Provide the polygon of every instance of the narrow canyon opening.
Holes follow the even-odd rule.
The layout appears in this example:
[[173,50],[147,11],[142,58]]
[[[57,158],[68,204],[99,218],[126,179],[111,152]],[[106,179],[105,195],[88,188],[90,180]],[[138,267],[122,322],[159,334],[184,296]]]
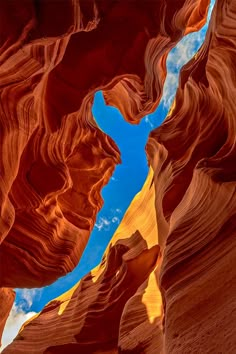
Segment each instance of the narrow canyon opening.
[[162,99],[155,112],[143,118],[139,125],[132,125],[125,121],[118,109],[105,105],[101,90],[95,94],[93,107],[92,109],[94,117],[99,127],[114,140],[121,152],[122,164],[117,166],[109,182],[102,190],[102,196],[104,200],[104,204],[97,216],[96,222],[88,243],[81,259],[74,271],[59,279],[51,285],[40,289],[16,289],[16,300],[5,328],[3,335],[3,345],[2,349],[13,340],[23,322],[42,309],[51,300],[69,289],[80,279],[88,273],[100,263],[103,254],[112,236],[119,225],[127,209],[135,195],[140,191],[147,177],[148,167],[145,151],[145,147],[149,133],[161,124],[171,108],[178,84],[179,74],[181,67],[190,60],[198,50],[204,40],[214,2],[211,0],[207,24],[198,32],[194,32],[185,36],[169,54],[167,60],[167,75],[164,87]]

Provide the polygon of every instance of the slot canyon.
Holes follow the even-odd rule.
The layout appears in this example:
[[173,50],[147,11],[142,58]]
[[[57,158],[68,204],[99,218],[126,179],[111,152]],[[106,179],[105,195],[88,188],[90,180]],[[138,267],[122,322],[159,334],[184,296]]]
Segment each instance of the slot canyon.
[[[167,57],[183,38],[191,33],[200,31],[206,23],[211,0],[0,0],[0,323],[0,338],[15,302],[15,289],[34,289],[47,287],[71,272],[78,266],[96,223],[97,216],[103,205],[102,192],[111,179],[117,165],[122,164],[122,157],[118,143],[101,128],[92,111],[96,92],[102,92],[106,105],[117,108],[129,125],[139,125],[160,106],[167,74]],[[50,301],[39,311],[26,320],[14,340],[1,351],[5,354],[236,354],[236,78],[236,0],[215,0],[203,44],[179,72],[178,86],[174,100],[163,122],[151,130],[145,148],[148,175],[142,187],[131,201],[107,246],[99,264],[80,279],[68,290]]]

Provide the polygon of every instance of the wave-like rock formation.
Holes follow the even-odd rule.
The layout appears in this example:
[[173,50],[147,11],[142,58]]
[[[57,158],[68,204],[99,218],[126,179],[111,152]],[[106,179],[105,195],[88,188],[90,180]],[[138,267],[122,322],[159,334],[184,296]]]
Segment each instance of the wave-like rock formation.
[[236,352],[236,338],[235,334],[236,316],[236,304],[235,300],[236,282],[236,123],[235,85],[236,64],[236,4],[234,0],[228,1],[218,0],[215,5],[204,44],[195,56],[181,71],[179,86],[171,112],[162,125],[151,133],[148,141],[147,152],[153,168],[156,197],[155,203],[160,245],[164,250],[159,279],[164,308],[165,352],[179,354],[186,353],[215,353],[232,354]]
[[[114,353],[173,353],[177,354],[206,353],[234,354],[236,350],[236,338],[235,334],[236,316],[235,289],[236,275],[236,136],[235,74],[236,70],[236,8],[234,0],[217,0],[204,44],[195,56],[181,71],[179,86],[173,106],[164,123],[150,134],[147,146],[147,154],[150,167],[149,175],[143,189],[134,199],[107,249],[100,265],[84,278],[69,292],[49,303],[37,317],[24,326],[15,341],[6,349],[4,353]],[[124,78],[107,94],[108,100],[122,104],[126,82]],[[131,105],[120,110],[131,112],[132,98],[131,94]]]
[[[153,172],[151,168],[143,189],[132,202],[106,250],[100,265],[94,269],[68,292],[50,302],[35,318],[24,325],[14,342],[3,353],[52,353],[81,353],[85,354],[98,353],[117,353],[118,337],[119,330],[121,336],[120,341],[129,347],[139,344],[141,338],[145,339],[146,344],[153,348],[160,345],[162,337],[161,327],[162,309],[161,297],[154,271],[158,262],[159,250],[155,206],[155,187],[153,181]],[[157,322],[160,328],[157,333],[156,329]]]
[[[204,44],[195,56],[181,71],[179,86],[173,106],[162,126],[151,132],[146,149],[150,170],[142,191],[135,197],[110,243],[99,266],[93,270],[68,292],[48,304],[35,318],[24,325],[14,342],[4,350],[4,354],[76,353],[171,354],[213,353],[234,354],[236,350],[236,315],[235,288],[236,280],[236,106],[235,102],[236,46],[236,5],[234,0],[217,0]],[[81,199],[79,194],[74,205],[73,192],[78,193],[74,183],[84,191],[86,184],[80,174],[83,164],[89,181],[91,169],[98,160],[88,149],[99,156],[98,147],[103,151],[104,140],[109,151],[107,163],[111,168],[118,159],[118,153],[114,143],[92,124],[91,107],[93,89],[104,88],[106,102],[118,107],[128,121],[137,122],[143,114],[153,109],[159,101],[165,76],[165,58],[170,49],[182,35],[201,26],[206,15],[207,1],[157,2],[101,2],[80,2],[80,10],[83,15],[83,29],[79,34],[69,27],[68,34],[63,35],[50,27],[50,44],[44,44],[39,32],[34,32],[31,44],[22,48],[29,54],[47,52],[40,70],[31,79],[43,72],[33,94],[22,87],[29,82],[12,69],[17,80],[7,88],[20,103],[20,108],[15,107],[15,115],[5,128],[6,149],[16,149],[13,137],[17,136],[19,159],[13,183],[5,195],[3,217],[10,210],[14,211],[14,222],[1,224],[6,228],[3,254],[10,255],[19,252],[23,258],[28,245],[30,252],[27,259],[21,259],[22,266],[10,278],[11,286],[17,282],[35,284],[38,280],[31,281],[33,271],[30,266],[34,256],[40,263],[33,276],[38,277],[43,264],[45,270],[54,274],[44,280],[45,284],[56,275],[57,254],[61,262],[71,261],[71,253],[77,257],[73,248],[83,248],[78,230],[91,230],[80,224]],[[13,133],[11,125],[21,107],[25,115],[32,108],[30,123],[34,124],[30,138],[20,137],[20,120]],[[52,160],[56,165],[55,183],[44,184],[43,175],[52,181]],[[12,35],[8,42],[11,50],[17,39]],[[22,217],[18,222],[19,231],[14,234],[18,212]],[[127,31],[127,38],[118,36],[121,28]],[[7,282],[7,270],[5,266],[1,282]],[[43,233],[46,221],[48,230],[55,227],[50,234]],[[17,66],[11,52],[7,61]],[[47,259],[49,250],[55,253],[55,259]],[[66,232],[60,229],[58,217],[63,225],[67,225]],[[23,209],[16,203],[21,200],[27,203]],[[103,186],[102,174],[99,174],[99,189]],[[68,253],[60,252],[61,241]],[[8,171],[14,164],[8,159]],[[87,140],[80,146],[84,133]],[[65,10],[65,21],[71,19]],[[33,241],[30,249],[26,238]],[[69,151],[69,158],[60,160]],[[68,182],[65,188],[58,181]],[[48,8],[42,17],[46,21]],[[117,54],[110,48],[120,48]],[[24,147],[20,156],[20,142]],[[121,10],[126,15],[121,21]],[[91,22],[91,13],[97,16]],[[103,34],[109,29],[109,37]],[[37,118],[43,126],[38,127]],[[87,213],[82,220],[88,220]],[[73,151],[68,141],[72,141]]]
[[118,106],[128,121],[137,122],[159,102],[166,73],[165,62],[168,53],[183,35],[202,26],[206,16],[208,0],[178,0],[173,7],[173,1],[79,0],[41,1],[23,1],[13,0],[0,2],[0,96],[0,144],[1,148],[0,165],[1,176],[0,195],[0,287],[40,287],[51,283],[75,268],[78,263],[94,224],[97,212],[102,207],[101,189],[108,182],[116,164],[120,162],[119,151],[112,139],[98,129],[91,113],[94,91],[104,88],[107,102]]

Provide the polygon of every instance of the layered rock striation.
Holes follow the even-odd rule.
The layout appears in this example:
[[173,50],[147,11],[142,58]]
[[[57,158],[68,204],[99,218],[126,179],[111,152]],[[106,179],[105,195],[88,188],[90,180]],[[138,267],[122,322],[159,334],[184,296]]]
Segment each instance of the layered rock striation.
[[96,126],[91,110],[95,91],[104,88],[107,103],[118,106],[128,121],[137,122],[159,102],[166,73],[165,62],[168,52],[184,34],[200,27],[205,20],[208,0],[180,0],[173,6],[171,1],[158,1],[62,0],[57,2],[49,1],[1,1],[0,8],[1,35],[0,46],[0,93],[1,97],[0,114],[0,144],[2,153],[0,159],[1,180],[0,189],[0,287],[40,287],[51,283],[74,268],[78,263],[94,224],[97,212],[102,207],[101,189],[108,181],[116,164],[120,162],[119,151],[114,142]]
[[[162,314],[162,304],[160,292],[158,288],[155,270],[159,263],[160,257],[160,248],[158,244],[158,237],[155,207],[155,187],[153,181],[153,172],[151,168],[148,177],[142,190],[132,202],[106,250],[100,265],[94,269],[69,291],[47,304],[43,310],[35,318],[24,325],[12,345],[8,346],[3,352],[16,353],[84,353],[118,353],[118,335],[120,331],[120,346],[127,346],[132,349],[139,350],[141,338],[146,344],[154,349],[161,346],[162,340],[161,324]],[[157,324],[159,329],[157,333]]]
[[235,94],[236,52],[236,2],[218,0],[215,5],[206,38],[204,44],[195,56],[181,71],[179,86],[171,113],[160,127],[151,133],[147,147],[147,152],[154,170],[154,179],[156,195],[156,210],[160,244],[164,248],[163,259],[160,272],[160,285],[164,307],[165,353],[234,353],[236,349],[235,327],[236,323],[236,304],[235,300],[236,282],[236,164],[236,107],[234,98]]
[[[236,194],[235,190],[236,170],[235,76],[236,70],[236,5],[234,0],[217,0],[214,9],[204,44],[195,56],[181,71],[179,85],[173,106],[163,124],[150,134],[146,148],[150,171],[142,190],[133,200],[106,251],[100,264],[69,291],[51,302],[32,320],[25,324],[12,344],[4,350],[4,354],[79,353],[171,354],[212,353],[234,354],[236,350],[235,326],[236,322]],[[86,134],[90,138],[90,128],[100,136],[94,135],[94,141],[77,147],[79,158],[71,153],[72,161],[78,166],[74,179],[80,186],[80,164],[91,156],[86,147],[99,154],[95,147],[105,151],[102,144],[105,139],[112,152],[107,162],[110,169],[119,158],[118,151],[113,142],[95,126],[91,113],[91,103],[94,90],[103,88],[106,102],[118,107],[127,121],[138,122],[142,115],[154,109],[160,98],[165,75],[165,61],[167,53],[182,35],[201,26],[206,16],[208,1],[157,2],[104,2],[100,1],[95,8],[93,2],[80,2],[80,9],[87,27],[79,33],[66,35],[58,40],[58,32],[51,38],[52,46],[64,47],[64,52],[55,66],[36,87],[44,87],[44,95],[38,98],[38,109],[43,109],[42,120],[45,124],[41,142],[36,127],[23,152],[35,151],[29,148],[37,145],[43,160],[51,156],[58,156],[57,144],[61,148],[61,136],[72,126],[71,134],[74,145]],[[50,226],[55,227],[62,243],[71,242],[70,253],[75,246],[81,248],[81,238],[72,234],[77,239],[66,238],[57,225],[57,212],[73,226],[78,228],[84,229],[67,215],[65,207],[71,205],[64,195],[69,192],[69,188],[61,193],[53,189],[45,191],[42,176],[36,179],[42,169],[38,155],[34,155],[36,172],[32,174],[45,194],[37,208],[29,208],[44,218]],[[55,278],[57,259],[47,260],[47,239],[52,248],[58,244],[56,233],[43,238],[36,218],[37,233],[28,233],[33,240],[40,240],[42,247],[36,258],[47,268],[50,260]],[[12,198],[35,200],[17,187],[18,179],[24,181],[24,168],[31,160],[27,154],[20,159],[18,173],[7,197],[16,212]],[[106,53],[114,53],[102,35],[95,40],[96,33],[110,27],[109,34],[121,52],[103,61]],[[14,223],[4,240],[4,254],[9,255],[16,238],[20,251],[25,238],[11,236]],[[121,40],[115,22],[136,29]],[[23,284],[31,280],[30,261],[21,260],[28,272],[18,274]],[[80,60],[88,61],[88,71],[81,76],[82,90],[76,80],[80,70],[85,69]],[[93,65],[94,58],[100,58],[97,77]],[[45,136],[55,139],[55,145],[45,144]],[[71,87],[64,94],[68,99],[64,107],[62,95],[66,87]],[[56,203],[48,204],[47,214],[44,207],[57,194]],[[78,67],[73,78],[71,72],[77,61]],[[67,259],[64,253],[57,252],[61,260]],[[91,22],[91,13],[96,15],[97,22]],[[103,63],[107,71],[101,80],[102,72]],[[7,267],[1,279],[7,279]],[[121,21],[121,11],[128,15]],[[89,40],[80,42],[80,35]],[[43,39],[33,39],[35,45]],[[79,208],[81,199],[73,205]],[[13,275],[10,281],[12,287],[15,280]],[[35,250],[33,242],[29,251]],[[97,55],[91,55],[94,47]],[[92,172],[88,167],[87,176]],[[56,97],[61,97],[57,105]],[[103,16],[98,20],[103,9]]]

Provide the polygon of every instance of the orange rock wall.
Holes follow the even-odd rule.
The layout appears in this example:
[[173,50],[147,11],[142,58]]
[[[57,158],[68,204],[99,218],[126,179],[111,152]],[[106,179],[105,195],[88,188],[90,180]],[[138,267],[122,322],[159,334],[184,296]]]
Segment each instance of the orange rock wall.
[[[217,0],[204,44],[197,54],[181,71],[179,86],[174,104],[164,123],[151,133],[146,147],[150,170],[142,190],[133,200],[109,245],[99,266],[93,270],[69,291],[51,302],[31,321],[26,323],[13,343],[5,349],[3,353],[38,353],[103,353],[148,354],[165,353],[170,354],[213,353],[234,354],[236,350],[235,326],[236,322],[235,286],[236,282],[236,195],[235,190],[236,168],[235,78],[236,66],[236,8],[234,0]],[[165,55],[159,53],[161,36],[149,40],[145,52],[145,64],[148,72],[143,79],[141,73],[128,77],[121,77],[104,88],[106,101],[118,107],[127,119],[134,122],[141,118],[141,113],[154,108],[158,101],[165,72],[161,66],[169,47],[165,41]],[[177,26],[191,4],[195,4],[197,10],[188,13],[188,22],[185,33],[201,25],[205,14],[206,2],[179,1],[175,4],[183,6],[171,23]],[[166,0],[168,17],[176,9]],[[204,15],[200,18],[199,11]]]
[[205,42],[197,54],[182,70],[175,102],[171,113],[160,127],[151,133],[147,147],[147,152],[154,170],[154,179],[156,195],[156,211],[160,245],[164,250],[160,273],[160,286],[164,307],[165,352],[178,354],[187,353],[235,353],[236,349],[235,327],[236,323],[236,199],[236,107],[235,103],[236,43],[236,2],[218,0],[214,9]]
[[[168,52],[185,33],[201,26],[206,14],[208,0],[179,0],[174,7],[171,1],[147,1],[74,0],[48,1],[1,1],[0,8],[1,37],[0,44],[0,132],[0,144],[2,153],[0,157],[1,180],[0,187],[0,287],[40,287],[51,283],[74,268],[78,263],[94,224],[97,212],[102,207],[101,189],[108,181],[116,164],[120,161],[119,150],[111,139],[97,128],[91,112],[94,92],[104,87],[107,102],[121,106],[126,119],[136,122],[149,111],[153,110],[160,99],[166,73],[165,62]],[[129,104],[122,98],[126,93],[130,96]],[[122,102],[115,102],[117,94]]]
[[161,323],[162,313],[162,306],[161,295],[156,282],[156,274],[154,270],[158,262],[159,251],[155,207],[155,187],[153,183],[153,172],[151,168],[148,177],[142,190],[133,200],[107,248],[100,265],[94,269],[69,291],[49,303],[35,318],[24,325],[14,342],[3,351],[7,353],[29,353],[33,354],[40,353],[81,353],[85,354],[98,353],[118,353],[118,335],[120,330],[121,338],[121,344],[133,348],[141,345],[137,342],[144,339],[147,346],[154,347],[154,344],[161,347],[162,341]]

